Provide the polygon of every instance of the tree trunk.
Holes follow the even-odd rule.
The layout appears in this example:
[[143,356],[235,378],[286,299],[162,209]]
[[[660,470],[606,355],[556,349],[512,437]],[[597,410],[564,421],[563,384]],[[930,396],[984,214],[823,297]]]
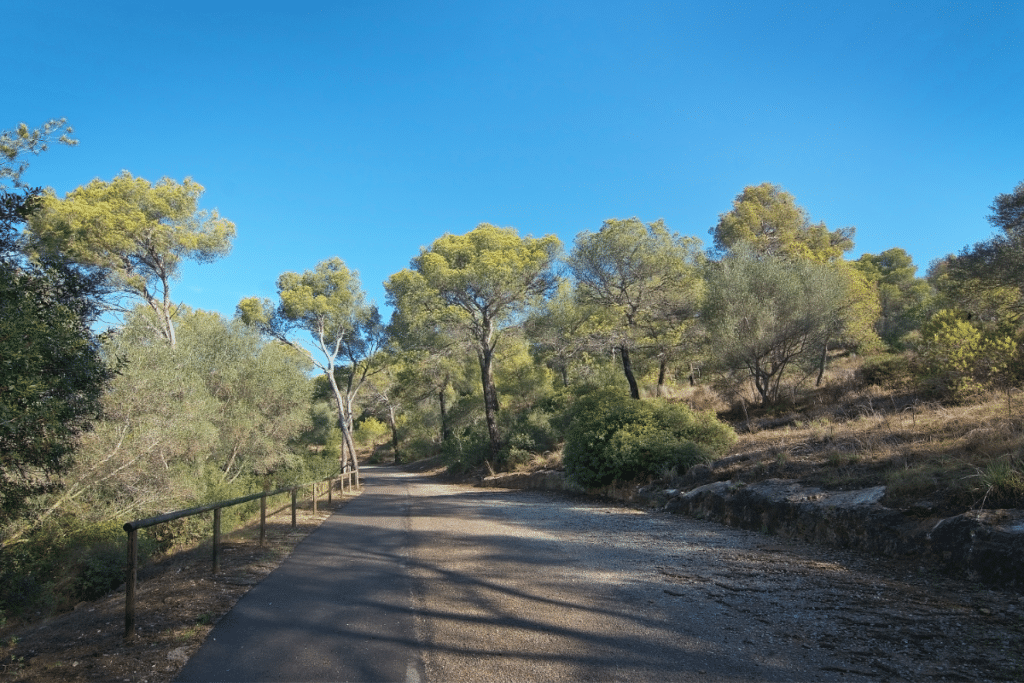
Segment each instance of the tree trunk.
[[172,319],[172,303],[170,299],[170,286],[169,277],[165,274],[167,270],[163,268],[161,263],[161,279],[163,295],[163,300],[159,307],[158,314],[161,319],[161,324],[165,327],[164,331],[171,348],[176,348],[176,334]]
[[663,357],[660,362],[659,369],[659,374],[657,384],[657,396],[662,397],[667,371],[667,359]]
[[338,423],[343,435],[342,454],[340,465],[343,473],[345,471],[346,457],[346,450],[352,462],[352,469],[355,473],[358,481],[359,473],[358,461],[347,417],[345,400],[333,372],[333,367],[325,371],[335,398],[338,415]]
[[497,421],[497,414],[499,410],[498,398],[493,376],[493,350],[489,344],[482,344],[478,353],[480,365],[485,407],[485,414],[489,437],[492,458],[496,463],[499,457],[501,445]]
[[400,464],[399,443],[399,438],[395,413],[394,405],[389,402],[388,405],[388,413],[389,425],[391,429],[392,445],[394,456],[394,464],[396,465]]
[[638,399],[640,398],[638,385],[635,378],[632,368],[629,351],[626,346],[619,346],[623,369],[630,387],[630,394],[633,399]]
[[761,398],[761,405],[766,406],[770,404],[771,400],[769,396],[770,390],[770,380],[771,376],[766,372],[762,370],[760,366],[755,364],[748,366],[750,370],[754,385]]
[[826,366],[828,350],[828,341],[826,341],[823,346],[819,367],[819,371],[816,382],[816,387],[820,387],[822,382],[823,376]]
[[441,389],[438,395],[440,408],[441,434],[441,443],[444,444],[452,437],[452,430],[448,420],[447,405],[445,396],[447,387],[447,382]]

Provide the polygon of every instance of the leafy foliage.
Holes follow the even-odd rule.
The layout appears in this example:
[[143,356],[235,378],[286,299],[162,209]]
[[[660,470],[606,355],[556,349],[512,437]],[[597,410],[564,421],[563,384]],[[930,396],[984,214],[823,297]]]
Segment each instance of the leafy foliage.
[[840,266],[801,259],[795,260],[757,254],[746,249],[738,249],[713,267],[709,276],[708,294],[703,316],[718,363],[727,369],[742,368],[746,370],[763,404],[774,404],[779,398],[782,379],[792,367],[814,367],[830,339],[838,337],[857,311],[855,304],[863,299],[849,295],[853,282]]
[[527,308],[551,292],[557,282],[552,269],[560,247],[559,241],[553,234],[542,238],[520,237],[514,229],[482,224],[465,235],[444,235],[411,261],[411,268],[392,275],[385,284],[389,302],[397,309],[408,327],[444,327],[448,337],[461,339],[475,350],[479,363],[486,421],[492,458],[498,459],[502,447],[498,421],[499,401],[494,379],[495,348],[503,329],[519,323]]
[[30,129],[25,123],[20,123],[14,131],[0,131],[0,189],[7,178],[15,188],[26,187],[21,181],[22,174],[27,170],[28,162],[25,157],[31,155],[37,155],[47,150],[51,141],[56,137],[56,142],[70,146],[76,146],[79,142],[71,137],[74,131],[67,123],[66,118],[48,120],[40,128]]
[[127,515],[145,516],[156,510],[182,507],[250,492],[260,486],[261,477],[301,464],[289,445],[308,423],[311,390],[305,361],[285,347],[266,342],[239,322],[227,321],[215,314],[200,312],[186,314],[178,324],[179,344],[174,349],[152,334],[149,318],[153,313],[140,307],[125,326],[105,339],[105,353],[120,360],[121,368],[103,398],[104,417],[81,441],[62,493],[44,501],[48,515],[94,520]]
[[990,208],[992,212],[988,217],[989,222],[1001,232],[986,240],[964,248],[956,257],[948,257],[943,265],[945,278],[957,282],[964,283],[972,289],[1011,288],[1021,292],[1024,281],[1024,182],[1020,182],[1011,193],[996,195]]
[[904,336],[920,327],[926,316],[928,303],[931,298],[931,288],[926,280],[915,277],[916,268],[910,255],[903,249],[897,247],[878,254],[864,254],[852,265],[868,279],[877,289],[880,311],[876,326],[879,336],[894,348],[902,348]]
[[617,481],[628,482],[659,474],[665,469],[675,467],[681,472],[698,463],[710,460],[724,453],[735,439],[735,434],[729,426],[718,421],[712,413],[695,413],[682,404],[659,400],[630,400],[622,393],[606,389],[595,391],[578,399],[572,409],[571,425],[566,439],[564,459],[567,474],[584,486],[590,488],[605,486]]
[[694,326],[703,291],[699,268],[703,259],[699,240],[670,233],[662,220],[645,226],[637,217],[625,220],[607,220],[598,233],[581,232],[577,237],[567,263],[575,279],[577,301],[582,305],[599,311],[590,327],[591,336],[604,342],[604,346],[618,349],[631,396],[637,400],[640,396],[632,365],[631,352],[639,348],[656,349],[666,361],[682,344],[685,336]]
[[[270,300],[253,297],[244,299],[238,304],[237,313],[240,320],[267,336],[282,342],[305,356],[321,371],[328,382],[337,411],[337,422],[343,437],[342,463],[350,462],[354,470],[359,471],[352,434],[354,427],[354,399],[373,368],[385,341],[385,330],[375,305],[367,305],[356,272],[350,271],[340,258],[334,257],[318,263],[314,270],[300,274],[288,272],[278,278],[279,303],[276,307]],[[296,330],[308,333],[320,355],[313,355],[291,334]]]
[[962,399],[980,392],[983,388],[1008,381],[1017,352],[1017,341],[1009,334],[995,330],[985,332],[969,321],[963,314],[952,310],[944,309],[933,316],[922,329],[919,351],[923,359],[927,374],[945,391],[955,398]]
[[760,254],[808,259],[820,262],[833,262],[841,259],[843,254],[853,248],[854,228],[850,227],[829,231],[824,223],[812,224],[806,210],[796,204],[794,197],[779,186],[768,183],[748,187],[734,198],[732,210],[719,216],[719,222],[709,231],[713,236],[716,249],[723,255],[742,244]]
[[33,265],[21,259],[13,239],[15,227],[32,209],[33,191],[18,195],[0,191],[0,344],[0,525],[28,514],[25,502],[31,496],[59,488],[59,477],[68,467],[75,440],[100,412],[100,396],[112,373],[102,361],[90,325],[96,313],[97,279],[86,276],[62,262],[49,260]]
[[[217,211],[200,210],[197,205],[205,189],[188,177],[181,183],[165,177],[155,184],[124,171],[110,182],[97,179],[59,199],[50,191],[43,197],[40,208],[30,220],[27,236],[31,251],[41,255],[56,255],[85,267],[103,272],[116,290],[149,306],[157,315],[158,329],[168,342],[175,343],[172,320],[176,307],[171,298],[171,283],[178,278],[182,261],[210,262],[228,254],[235,234],[234,224],[218,215]],[[128,311],[131,307],[111,302],[117,310]]]

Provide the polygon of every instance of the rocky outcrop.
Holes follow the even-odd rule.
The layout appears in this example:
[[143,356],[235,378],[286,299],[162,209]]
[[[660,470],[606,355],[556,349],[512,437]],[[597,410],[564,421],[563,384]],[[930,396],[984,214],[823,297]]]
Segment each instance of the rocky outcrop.
[[517,472],[497,474],[484,478],[479,485],[483,487],[519,489],[583,492],[582,488],[573,486],[565,479],[564,472],[553,470],[540,470],[526,473]]
[[930,530],[928,537],[930,550],[937,560],[948,566],[966,569],[987,582],[1024,590],[1024,510],[974,510],[951,518],[943,519]]
[[[667,489],[656,486],[591,490],[586,493],[606,496],[632,504],[713,521],[770,534],[932,564],[952,573],[1024,592],[1024,510],[972,511],[945,519],[915,517],[879,504],[885,493],[884,485],[855,491],[828,491],[786,480],[774,479],[751,484],[723,480],[688,489]],[[537,472],[497,475],[484,479],[482,486],[583,492],[565,481],[563,472],[545,470]]]

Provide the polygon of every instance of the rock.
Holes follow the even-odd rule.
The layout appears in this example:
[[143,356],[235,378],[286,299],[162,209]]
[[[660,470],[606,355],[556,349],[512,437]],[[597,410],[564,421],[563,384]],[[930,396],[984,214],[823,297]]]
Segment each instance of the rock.
[[706,464],[697,464],[687,470],[683,478],[683,485],[690,488],[707,483],[713,479],[713,472],[711,467]]
[[1024,511],[973,511],[937,522],[924,520],[878,504],[885,494],[885,486],[853,491],[827,491],[784,480],[769,480],[749,485],[733,482],[717,482],[696,488],[671,500],[665,507],[669,511],[790,538],[864,551],[878,555],[921,559],[938,564],[950,573],[971,576],[1005,588],[1024,589]]
[[639,488],[632,497],[631,502],[636,505],[643,507],[658,509],[663,509],[670,499],[678,495],[678,489],[665,489],[656,485]]
[[972,510],[960,515],[939,521],[927,535],[930,553],[936,561],[987,582],[1020,589],[1024,588],[1024,510]]
[[167,659],[172,662],[184,665],[189,659],[188,646],[182,646],[168,651]]
[[575,490],[568,486],[565,480],[564,472],[552,470],[540,470],[529,473],[504,473],[494,475],[484,478],[480,485],[484,487],[561,491],[566,490]]

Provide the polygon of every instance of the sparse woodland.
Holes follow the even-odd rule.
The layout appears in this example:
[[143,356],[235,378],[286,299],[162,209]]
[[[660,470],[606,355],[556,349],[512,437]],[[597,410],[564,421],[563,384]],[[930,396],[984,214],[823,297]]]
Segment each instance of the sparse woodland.
[[[894,506],[930,505],[932,510],[1024,504],[1022,311],[1024,188],[993,188],[992,238],[930,265],[922,277],[902,246],[851,260],[855,229],[815,223],[783,187],[767,184],[743,188],[715,225],[672,229],[663,222],[613,218],[563,245],[555,235],[535,237],[487,224],[439,236],[385,282],[390,320],[366,300],[352,265],[329,253],[311,270],[280,275],[277,300],[243,298],[233,319],[193,308],[173,290],[183,261],[206,262],[229,255],[236,228],[231,221],[199,206],[204,188],[191,179],[150,181],[124,173],[109,181],[95,180],[63,197],[20,183],[26,160],[52,143],[75,144],[64,121],[51,121],[36,129],[23,126],[0,135],[0,197],[3,201],[0,272],[0,622],[58,610],[109,591],[122,583],[124,521],[330,474],[366,462],[402,463],[432,458],[461,474],[555,465],[588,486],[682,476],[690,466],[731,455],[748,476],[784,476],[840,487],[886,483]],[[144,537],[144,552],[157,553],[198,539],[205,522],[183,520]],[[232,508],[236,521],[253,510]]]

